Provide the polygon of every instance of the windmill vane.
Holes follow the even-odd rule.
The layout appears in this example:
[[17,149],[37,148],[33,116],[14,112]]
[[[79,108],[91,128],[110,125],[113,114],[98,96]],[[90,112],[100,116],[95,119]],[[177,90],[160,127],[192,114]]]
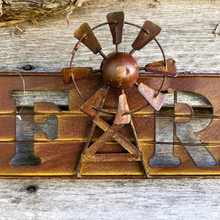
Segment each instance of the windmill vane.
[[[91,28],[88,23],[84,23],[75,31],[74,36],[79,40],[74,48],[69,70],[69,75],[67,69],[63,70],[64,83],[71,81],[67,79],[71,77],[76,90],[85,102],[85,99],[77,86],[76,80],[81,73],[79,72],[77,67],[72,67],[73,59],[82,42],[86,46],[95,54],[99,53],[103,58],[100,70],[95,72],[100,72],[103,81],[104,87],[92,96],[81,108],[81,110],[93,119],[93,127],[96,126],[100,127],[104,132],[94,143],[90,144],[93,132],[91,131],[83,151],[76,173],[77,176],[81,176],[80,170],[83,162],[91,162],[94,156],[101,158],[101,155],[97,155],[98,150],[104,146],[113,137],[128,153],[124,155],[128,160],[131,156],[136,160],[141,160],[143,165],[142,157],[142,153],[139,144],[134,125],[131,126],[134,139],[136,144],[134,145],[129,141],[118,133],[125,125],[129,124],[131,125],[131,116],[132,112],[129,111],[129,107],[125,90],[132,86],[136,85],[139,92],[148,103],[133,112],[137,112],[150,104],[155,110],[159,111],[163,104],[166,97],[161,91],[165,80],[163,81],[159,90],[155,90],[143,83],[139,84],[137,82],[139,75],[139,65],[132,55],[136,50],[140,50],[154,39],[161,50],[164,60],[155,64],[150,64],[145,67],[140,69],[149,70],[165,75],[176,76],[177,74],[174,61],[172,60],[167,61],[161,46],[155,38],[161,31],[161,28],[149,21],[146,21],[142,27],[128,22],[124,22],[124,12],[115,12],[107,15],[108,22],[97,26],[95,28]],[[117,88],[121,94],[118,98],[118,107],[115,114],[114,124],[110,125],[99,117],[101,112],[107,115],[111,114],[101,107],[104,103],[104,96],[107,97],[108,89]],[[101,46],[92,31],[101,26],[105,25],[108,24],[113,38],[113,42],[116,46],[116,51],[108,55],[104,54]],[[140,28],[140,32],[132,45],[133,48],[130,53],[120,52],[118,46],[122,41],[122,32],[124,23],[130,25]],[[115,161],[116,155],[106,154],[102,156],[103,162],[110,159]],[[145,166],[143,166],[146,176],[147,172]],[[88,71],[85,67],[85,73]],[[104,88],[105,93],[102,92]],[[169,70],[171,66],[171,71]],[[84,74],[86,79],[86,74]]]
[[[107,21],[92,28],[88,23],[84,23],[73,33],[78,41],[73,49],[69,68],[64,68],[58,73],[0,73],[1,82],[0,105],[1,116],[0,121],[0,178],[171,178],[220,177],[220,107],[219,103],[220,93],[220,74],[177,74],[176,63],[172,58],[167,59],[161,45],[156,38],[161,32],[161,28],[152,22],[147,20],[142,26],[125,21],[122,11],[107,14]],[[18,101],[10,95],[13,90],[22,91],[24,95],[29,92],[50,91],[68,92],[68,108],[56,105],[50,93],[46,102],[35,102],[32,112],[25,112],[25,106],[17,112]],[[96,70],[90,67],[75,66],[74,58],[82,43],[97,56],[101,56],[102,60]],[[147,46],[152,40],[160,49],[163,59],[158,61],[140,66],[133,54]],[[106,55],[93,31],[107,25],[107,30],[111,32],[114,49],[111,54]],[[119,46],[123,41],[123,30],[124,26],[128,27],[132,26],[137,28],[137,36],[134,40],[129,51],[121,51]],[[197,160],[192,151],[195,147],[203,150],[212,161],[206,165]],[[204,98],[207,108],[193,106],[198,97]],[[15,118],[25,120],[25,116],[32,119],[32,125],[26,128],[25,122]],[[190,96],[193,102],[180,101],[183,93]],[[200,130],[192,131],[193,122],[199,122]],[[29,138],[24,135],[20,138],[20,133],[29,129],[31,134]],[[16,162],[19,153],[23,155],[26,153],[22,161]],[[160,148],[167,149],[166,155],[158,153]],[[25,127],[19,130],[19,123]],[[161,128],[161,120],[165,126]],[[27,164],[27,158],[31,164]],[[25,82],[25,92],[23,87]]]

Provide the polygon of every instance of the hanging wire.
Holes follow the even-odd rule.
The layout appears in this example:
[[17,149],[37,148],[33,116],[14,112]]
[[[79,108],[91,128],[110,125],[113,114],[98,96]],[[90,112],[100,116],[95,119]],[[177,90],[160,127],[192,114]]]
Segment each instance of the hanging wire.
[[[25,90],[26,92],[25,87],[25,81],[22,75],[20,74],[22,73],[16,72],[21,78],[22,79],[23,91],[23,97],[25,100]],[[16,113],[19,114],[22,112],[24,106],[22,105],[20,110],[19,113],[16,109]],[[21,120],[22,120],[20,115],[17,115],[17,117]]]

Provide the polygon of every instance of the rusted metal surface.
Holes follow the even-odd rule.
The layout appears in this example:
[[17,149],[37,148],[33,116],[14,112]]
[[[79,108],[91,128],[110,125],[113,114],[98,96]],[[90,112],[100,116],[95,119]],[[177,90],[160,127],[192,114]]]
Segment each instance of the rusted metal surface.
[[91,28],[88,23],[84,23],[74,32],[74,36],[84,44],[95,54],[96,54],[101,51],[102,48],[101,47]]
[[[185,123],[189,122],[193,114],[193,110],[192,107],[185,103],[175,103],[174,108],[174,115],[176,116],[175,119],[175,123],[178,124]],[[176,117],[179,115],[181,117]]]
[[161,28],[156,25],[150,21],[146,21],[143,26],[142,28],[146,30],[148,33],[144,32],[146,31],[141,30],[139,34],[133,43],[132,46],[135,50],[140,50],[147,44],[155,38],[161,32]]
[[[93,162],[96,157],[96,155],[97,151],[105,145],[107,141],[111,138],[113,138],[130,153],[137,159],[141,156],[141,152],[122,136],[118,134],[118,131],[126,124],[130,123],[130,115],[126,115],[124,116],[123,114],[129,111],[125,93],[118,97],[120,98],[119,99],[119,103],[117,113],[112,126],[108,125],[105,121],[100,118],[100,112],[98,111],[95,113],[93,108],[92,111],[93,113],[91,115],[91,105],[95,105],[94,104],[97,99],[99,100],[96,106],[101,106],[104,101],[104,95],[101,95],[102,90],[98,90],[98,91],[81,109],[91,117],[95,117],[92,121],[99,126],[105,132],[90,146],[89,147],[90,140],[91,142],[91,136],[94,134],[90,132],[90,134],[87,140],[86,145],[84,152],[84,155],[88,158],[86,159],[91,159]],[[100,154],[98,158],[102,158],[102,162],[115,161],[115,155],[113,154],[104,154],[101,156]],[[85,163],[85,156],[81,157],[81,161],[79,167],[77,171],[77,175],[81,177],[81,172],[80,172],[82,165],[82,163]],[[129,160],[129,155],[128,158]]]
[[114,125],[114,124],[110,127],[93,143],[85,153],[85,155],[89,158],[91,158],[105,143],[117,133],[118,133],[118,131],[124,126],[122,125]]
[[172,59],[168,59],[166,64],[165,65],[164,61],[154,62],[156,63],[150,63],[145,66],[145,68],[147,72],[160,73],[165,75],[174,76],[174,77],[177,76],[177,73],[175,61]]
[[[122,40],[122,36],[124,21],[124,12],[113,12],[115,13],[110,13],[107,15],[107,19],[110,24],[109,23],[111,33],[113,38],[113,44],[120,44]],[[114,22],[116,24],[111,24]]]
[[[107,18],[113,38],[113,43],[116,44],[116,52],[107,56],[101,51],[101,47],[95,52],[93,47],[98,45],[98,42],[93,33],[89,37],[89,33],[93,30],[105,24],[104,23],[93,28],[90,28],[86,22],[75,32],[75,36],[79,41],[74,48],[70,66],[71,68],[75,53],[79,48],[80,42],[84,43],[87,47],[95,53],[99,52],[104,59],[101,64],[101,70],[100,70],[104,84],[106,84],[111,88],[121,89],[122,95],[119,96],[118,107],[116,114],[103,110],[102,105],[105,101],[103,90],[98,90],[88,101],[84,98],[75,82],[73,74],[71,75],[74,86],[80,97],[86,102],[80,109],[89,116],[93,118],[93,124],[88,137],[79,163],[78,164],[76,173],[77,177],[82,177],[82,175],[89,175],[90,171],[86,174],[82,174],[86,163],[91,163],[87,160],[95,161],[96,155],[99,149],[100,149],[112,138],[116,137],[116,141],[133,156],[137,159],[141,158],[143,171],[147,175],[146,167],[144,164],[141,150],[137,140],[137,136],[133,122],[131,122],[131,116],[132,112],[129,112],[129,108],[124,90],[136,84],[137,85],[137,80],[139,76],[139,67],[137,61],[132,56],[133,51],[129,52],[131,54],[119,52],[118,44],[121,43],[123,25],[124,23],[124,12],[108,13]],[[151,22],[146,21],[139,34],[133,44],[133,50],[139,50],[156,37],[160,33],[161,29]],[[165,77],[160,87],[157,91],[142,83],[138,86],[138,90],[141,94],[155,110],[160,110],[165,99],[165,97],[161,92],[165,79]],[[133,137],[138,146],[134,146],[131,142],[122,136],[118,136],[118,132],[124,127],[124,125],[131,123],[131,126]],[[91,142],[97,122],[104,132],[93,144]],[[115,116],[113,124],[110,126],[105,120],[101,119],[101,113]],[[102,155],[103,162],[110,161],[115,161],[115,154],[109,155]],[[165,58],[165,55],[158,41],[155,39],[163,54],[165,68],[168,69],[167,62]],[[140,108],[134,112],[142,110],[142,108]],[[91,167],[96,165],[93,163]],[[94,45],[91,44],[93,40]]]
[[[87,138],[87,140],[84,146],[83,151],[82,153],[76,169],[76,177],[81,177],[80,171],[82,166],[83,160],[83,156],[84,154],[87,150],[90,144],[92,137],[93,137],[96,126],[96,125],[93,121],[93,123],[90,130],[89,134]],[[98,101],[99,107],[100,110],[103,106],[107,93],[109,88],[107,88],[107,89],[103,94],[103,91],[101,89],[96,92],[96,95],[99,91],[100,92],[102,93],[101,98],[101,99],[102,100]],[[97,96],[93,96],[87,103],[91,101],[91,100],[95,100]],[[100,112],[95,112],[97,113],[94,115],[98,117],[100,114]],[[84,106],[84,107],[87,112],[86,107],[86,106]],[[88,109],[91,106],[87,106]]]
[[81,106],[80,110],[89,116],[93,118],[94,117],[96,116],[97,112],[93,107],[98,108],[99,108],[99,107],[103,100],[107,92],[104,88],[100,88],[86,103]]
[[[126,139],[127,138],[123,136],[119,133],[117,133],[113,135],[112,138],[119,143],[119,144],[136,158],[140,156],[140,152],[131,142]],[[97,117],[93,121],[96,125],[104,131],[107,131],[110,127],[110,125],[102,119]]]
[[127,153],[115,153],[110,154],[98,154],[94,155],[90,158],[88,158],[88,156],[84,154],[83,156],[82,154],[82,162],[110,162],[127,161],[141,161],[141,157],[138,157],[136,160],[131,154]]
[[164,94],[160,93],[157,94],[157,91],[154,90],[148,86],[142,83],[141,82],[138,86],[138,90],[140,93],[149,103],[155,110],[159,111],[165,101],[166,97]]
[[130,55],[129,54],[120,52],[121,53],[116,53],[109,56],[106,61],[105,60],[102,67],[102,71],[103,81],[109,85],[115,88],[121,89],[125,89],[131,86],[135,83],[138,78],[139,74],[139,67],[137,61]]
[[93,72],[92,68],[80,67],[75,67],[71,68],[64,68],[61,70],[63,78],[63,80],[65,84],[69,84],[72,83],[72,79],[71,75],[73,74],[74,79],[75,81],[86,78],[93,76]]
[[[177,76],[173,74],[176,70],[175,61],[171,59],[170,60],[166,60],[165,54],[161,46],[158,41],[155,37],[161,32],[161,28],[156,25],[150,21],[146,21],[142,27],[138,25],[128,22],[124,22],[124,12],[116,12],[114,13],[108,13],[107,18],[108,22],[98,25],[91,29],[87,22],[83,24],[75,31],[74,36],[79,40],[73,50],[73,54],[70,63],[70,68],[72,68],[73,59],[82,42],[91,50],[95,53],[99,53],[103,58],[103,60],[100,65],[101,69],[97,72],[101,72],[102,76],[103,82],[111,87],[116,88],[123,90],[128,88],[135,84],[137,85],[137,81],[139,74],[139,67],[137,61],[131,56],[135,51],[141,49],[152,40],[154,39],[158,45],[162,53],[164,58],[164,63],[159,61],[159,68],[158,66],[158,62],[155,64],[150,64],[150,66],[154,66],[155,71],[164,74],[164,70],[165,68],[166,75]],[[92,31],[107,24],[110,24],[110,28],[113,38],[113,43],[116,44],[116,52],[111,53],[107,56],[101,51],[101,47]],[[123,26],[124,23],[140,28],[141,30],[137,37],[132,45],[133,49],[130,53],[120,52],[119,51],[118,45],[121,41]],[[145,99],[150,103],[153,108],[158,111],[162,106],[161,102],[163,95],[159,93],[162,88],[165,81],[165,77],[159,89],[155,94],[152,102],[152,97],[148,96],[143,90],[144,86],[141,85],[140,92]],[[86,101],[75,82],[73,74],[71,75],[74,86],[81,97],[84,101]],[[113,114],[104,111],[93,106],[94,109],[103,113],[111,115]],[[143,107],[134,111],[126,114],[131,114],[143,109]],[[149,87],[145,86],[145,91],[147,87],[152,94],[154,90]],[[147,68],[140,68],[143,69],[147,71]],[[155,103],[160,103],[161,105],[157,104]],[[163,66],[161,69],[161,64]],[[97,49],[95,52],[95,48]]]
[[129,112],[129,107],[127,101],[126,95],[124,94],[123,94],[119,96],[118,106],[118,110],[114,120],[114,124],[118,124],[116,125],[123,124],[129,124],[131,120],[131,116],[130,115],[126,115],[124,114]]
[[[26,85],[26,90],[69,90],[69,111],[61,111],[54,103],[35,103],[34,111],[32,114],[36,118],[35,123],[46,123],[47,119],[50,115],[56,115],[58,120],[57,134],[57,138],[51,140],[43,133],[36,133],[34,140],[16,140],[16,115],[29,115],[29,113],[16,113],[16,103],[10,97],[10,92],[14,90],[24,90],[19,75],[15,73],[0,73],[0,112],[1,116],[0,149],[0,178],[75,178],[76,171],[81,157],[82,159],[79,178],[126,178],[147,178],[178,178],[182,177],[191,178],[195,178],[200,177],[211,178],[220,176],[220,166],[218,162],[220,159],[220,140],[218,132],[220,128],[220,109],[219,105],[220,93],[218,89],[220,85],[220,75],[216,74],[180,74],[175,78],[168,76],[164,85],[162,91],[173,90],[176,97],[173,104],[175,110],[173,115],[161,115],[157,113],[149,106],[137,114],[132,115],[132,124],[135,129],[136,136],[135,138],[130,129],[130,124],[125,125],[101,148],[89,159],[84,155],[83,150],[93,122],[104,131],[108,130],[111,125],[114,121],[115,116],[107,116],[101,112],[96,119],[92,113],[93,120],[85,114],[80,113],[79,106],[83,106],[83,101],[76,92],[74,86],[63,84],[61,73],[21,73],[24,78]],[[210,115],[205,115],[206,118],[211,118],[211,123],[206,127],[195,134],[200,141],[199,143],[187,142],[182,143],[179,138],[176,132],[176,125],[183,124],[187,124],[193,118],[205,117],[202,115],[196,115],[186,103],[177,103],[178,91],[187,91],[197,93],[208,99],[214,112]],[[34,155],[39,158],[41,162],[39,166],[15,166],[10,163],[11,159],[16,155],[16,147],[17,143],[28,143],[34,144]],[[173,156],[180,158],[180,164],[176,166],[154,166],[150,164],[150,159],[154,157],[156,144],[168,144],[173,146]],[[171,117],[174,127],[173,138],[173,142],[156,141],[155,136],[156,132],[155,117]],[[204,146],[216,161],[216,165],[212,166],[197,166],[187,150],[184,146],[200,146]],[[97,86],[101,79],[100,75],[89,79],[78,80],[78,84],[83,91],[87,90],[86,97],[92,97],[97,90]],[[124,91],[128,100],[130,112],[138,106],[143,104],[143,99],[137,91],[137,87],[133,86]],[[155,74],[144,74],[140,76],[138,81],[156,90],[161,84],[163,76]],[[114,109],[115,114],[118,103],[118,96],[115,95],[114,89],[110,89],[104,103],[103,109]],[[100,130],[92,129],[91,141],[94,143],[102,134]],[[130,142],[134,140],[139,141],[135,145]],[[98,109],[101,106],[96,105]]]
[[[12,73],[8,74],[0,73],[0,121],[2,125],[0,129],[0,177],[28,176],[32,178],[38,177],[79,178],[111,178],[115,176],[123,178],[160,178],[199,176],[205,177],[216,176],[220,177],[220,139],[218,134],[220,130],[220,104],[219,106],[220,93],[218,89],[220,85],[220,75],[184,74],[177,74],[175,62],[173,59],[166,59],[163,49],[155,37],[161,32],[161,28],[149,21],[145,22],[143,26],[125,22],[123,12],[107,14],[107,22],[91,28],[86,22],[75,31],[74,36],[79,40],[73,50],[70,68],[63,68],[61,74],[53,73]],[[14,100],[10,99],[10,92],[14,90],[23,90],[20,77],[25,81],[25,90],[69,90],[69,103],[68,110],[63,111],[53,103],[49,102],[34,103],[33,113],[17,112]],[[154,74],[139,74],[138,62],[131,56],[136,50],[140,50],[154,38],[162,53],[164,60],[149,64],[139,69]],[[99,70],[93,70],[89,68],[72,67],[74,57],[82,42],[94,53],[99,53],[103,58]],[[195,114],[191,106],[186,103],[178,102],[178,95],[180,91],[197,93],[208,100],[212,109],[213,114],[203,115]],[[106,56],[93,32],[95,29],[108,24],[113,37],[113,42],[116,46],[116,51]],[[194,139],[182,140],[178,132],[179,125],[190,123],[192,119],[200,118],[210,119],[210,123],[200,131],[194,132]],[[118,45],[122,40],[122,32],[124,23],[142,29],[132,45],[133,49],[130,53],[120,52]],[[16,132],[16,116],[34,116],[33,126],[39,129],[28,138],[18,139]],[[156,155],[157,145],[170,145],[173,149],[173,153],[169,156],[178,158],[180,162],[176,165],[154,165],[151,161]],[[19,165],[10,162],[17,156],[19,146],[33,147],[34,151],[32,156],[40,163],[33,166]],[[199,166],[187,148],[190,147],[204,147],[210,155],[216,161],[215,165]],[[169,118],[172,126],[172,141],[157,140],[156,120],[161,117]],[[173,95],[173,114],[166,114],[160,113],[168,91]],[[49,121],[52,116],[57,122],[53,128],[55,136],[51,137],[43,128]]]
[[[155,72],[167,75],[176,76],[176,70],[175,61],[172,59],[166,60],[164,52],[161,46],[155,37],[161,32],[161,28],[149,21],[146,21],[142,27],[128,22],[124,23],[140,28],[141,30],[136,39],[132,45],[133,49],[130,53],[119,52],[116,43],[116,53],[112,53],[107,56],[100,50],[99,53],[104,59],[101,64],[101,71],[103,82],[107,84],[111,87],[121,89],[126,89],[130,87],[134,84],[138,85],[136,81],[137,81],[139,74],[139,67],[137,62],[132,56],[135,50],[139,50],[152,40],[154,39],[157,43],[162,53],[164,58],[164,62],[157,62],[149,65]],[[80,46],[79,42],[83,42],[87,46],[88,46],[87,42],[83,41],[86,35],[87,37],[86,31],[90,32],[95,29],[108,23],[110,25],[113,37],[113,42],[115,41],[116,35],[121,36],[122,29],[124,20],[124,16],[123,12],[118,12],[114,13],[111,13],[107,15],[108,22],[97,26],[91,29],[87,24],[83,25],[76,31],[81,33],[76,37],[80,40],[76,45]],[[148,104],[146,104],[142,107],[131,112],[125,114],[131,114],[141,110],[149,104],[157,111],[160,109],[165,99],[164,95],[160,93],[161,90],[165,81],[165,77],[159,90],[155,91],[151,88],[143,84],[140,86],[138,86],[138,90],[146,100]],[[73,78],[73,83],[78,93],[85,102],[86,100],[82,95]],[[111,115],[113,114],[104,111],[93,106],[94,109],[107,114]],[[72,67],[73,55],[69,66]],[[92,35],[91,40],[96,36]],[[148,72],[146,64],[145,70]],[[97,40],[95,37],[94,44]],[[117,27],[119,29],[116,31]],[[119,25],[120,27],[116,26]]]

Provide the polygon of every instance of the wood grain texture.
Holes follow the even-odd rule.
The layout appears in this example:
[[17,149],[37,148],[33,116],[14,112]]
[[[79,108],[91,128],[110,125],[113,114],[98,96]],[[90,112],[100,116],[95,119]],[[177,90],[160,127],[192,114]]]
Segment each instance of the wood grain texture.
[[[69,18],[70,24],[67,28],[67,14],[41,20],[34,26],[27,22],[17,25],[0,28],[0,40],[1,44],[0,53],[0,71],[23,71],[23,66],[29,64],[33,66],[35,71],[59,71],[64,67],[68,67],[72,50],[76,42],[72,33],[84,22],[88,21],[92,27],[104,21],[107,13],[121,10],[125,11],[126,21],[132,22],[142,25],[145,20],[150,20],[160,26],[163,31],[157,38],[164,48],[167,58],[174,58],[177,63],[178,72],[186,72],[219,73],[220,67],[220,54],[219,45],[220,37],[217,32],[213,33],[219,21],[220,1],[204,0],[160,0],[161,4],[151,0],[129,0],[125,1],[115,0],[110,1],[98,0],[90,0],[89,3],[73,11]],[[0,219],[138,219],[219,219],[219,206],[220,180],[215,179],[205,180],[183,180],[40,180],[0,180],[0,206],[1,214]],[[102,59],[98,55],[94,55],[82,45],[76,56],[73,66],[91,66],[98,69]],[[134,56],[141,66],[154,61],[162,60],[162,55],[154,42],[139,52],[135,52]],[[107,26],[95,32],[106,54],[114,51],[110,32]],[[130,51],[131,45],[139,30],[125,26],[123,37],[124,41],[120,47],[120,51]],[[27,185],[37,185],[39,190],[35,193],[31,194],[26,191]],[[162,122],[160,129],[161,133],[161,139],[166,137],[168,132],[165,126],[166,122]],[[33,96],[23,99],[21,95],[14,94],[27,103]],[[62,101],[56,93],[55,99]]]
[[[1,180],[0,195],[1,193],[0,201],[1,219],[48,219],[56,219],[60,220],[67,219],[118,219],[136,219],[140,220],[144,219],[155,220],[196,219],[218,219],[220,209],[218,205],[220,189],[219,186],[219,180],[51,180],[47,181],[13,180]],[[37,192],[31,194],[25,190],[30,185],[36,185],[38,188]]]
[[[61,68],[68,67],[72,51],[76,41],[73,36],[73,32],[84,22],[88,21],[92,27],[105,21],[107,13],[122,10],[125,12],[125,20],[142,25],[145,20],[150,20],[158,25],[162,28],[162,33],[157,37],[163,47],[168,58],[173,58],[176,60],[178,72],[219,72],[219,65],[220,53],[218,48],[220,36],[212,34],[219,22],[219,6],[218,1],[202,0],[204,1],[178,1],[174,0],[168,1],[162,1],[156,8],[152,8],[148,5],[153,1],[147,1],[139,0],[133,1],[129,0],[125,1],[121,1],[115,0],[107,2],[103,0],[92,0],[86,5],[74,11],[69,18],[70,24],[67,28],[67,20],[66,16],[61,16],[45,19],[34,25],[27,23],[20,25],[23,32],[18,32],[16,26],[4,27],[0,29],[0,39],[2,43],[0,52],[1,62],[0,71],[20,71],[24,65],[29,64],[35,67],[34,71],[60,71]],[[73,66],[90,66],[97,69],[100,65],[102,59],[100,55],[95,55],[83,45],[77,53]],[[149,45],[139,52],[133,54],[141,67],[151,62],[162,60],[162,56],[154,41],[149,44]],[[95,31],[106,55],[115,49],[112,43],[111,36],[108,25]],[[123,42],[120,46],[121,51],[130,51],[132,42],[140,31],[136,28],[125,25],[123,37]],[[13,35],[16,31],[17,35]]]

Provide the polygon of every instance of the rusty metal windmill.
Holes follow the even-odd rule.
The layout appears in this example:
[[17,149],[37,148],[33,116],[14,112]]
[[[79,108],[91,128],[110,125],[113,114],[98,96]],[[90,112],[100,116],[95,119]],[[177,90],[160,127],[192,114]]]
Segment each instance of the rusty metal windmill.
[[[75,31],[74,36],[79,40],[74,48],[70,64],[70,68],[66,68],[62,69],[63,80],[65,84],[73,83],[77,91],[85,102],[81,107],[80,110],[92,118],[93,124],[89,134],[76,171],[77,178],[81,176],[80,171],[83,162],[128,161],[142,161],[143,166],[146,176],[147,171],[142,160],[142,153],[140,149],[137,136],[131,115],[150,105],[156,111],[160,110],[167,96],[161,92],[166,76],[177,76],[175,62],[172,58],[167,60],[161,46],[155,37],[161,32],[161,28],[150,21],[146,21],[142,27],[135,24],[124,21],[124,12],[116,12],[107,14],[107,22],[91,28],[88,23],[84,23]],[[72,67],[72,63],[76,52],[79,48],[82,42],[87,47],[95,54],[99,53],[103,58],[99,71],[86,67]],[[140,50],[152,40],[155,40],[163,55],[164,60],[157,62],[148,64],[144,67],[140,67],[132,55],[136,50]],[[107,55],[103,53],[101,46],[92,31],[104,25],[109,25],[110,29],[116,49],[114,53]],[[100,74],[104,85],[88,100],[84,98],[76,83],[79,80],[97,75]],[[124,24],[134,26],[140,29],[138,36],[134,41],[130,53],[120,52],[118,46],[122,41],[122,33]],[[137,83],[140,69],[142,71],[164,74],[164,78],[160,88],[156,90],[143,83]],[[139,93],[146,101],[145,105],[132,111],[129,110],[129,106],[127,100],[127,95],[133,94],[126,94],[126,90],[132,86],[136,86]],[[120,144],[127,152],[122,154],[97,154],[97,152],[111,137]],[[119,90],[120,94],[118,98],[118,108],[114,110],[104,109],[103,107],[108,91],[113,88]],[[119,133],[120,129],[130,123],[135,144],[132,143]],[[96,126],[102,129],[104,132],[96,141],[91,144],[91,140]],[[113,115],[115,120],[112,125],[109,124],[99,116],[102,114]]]

